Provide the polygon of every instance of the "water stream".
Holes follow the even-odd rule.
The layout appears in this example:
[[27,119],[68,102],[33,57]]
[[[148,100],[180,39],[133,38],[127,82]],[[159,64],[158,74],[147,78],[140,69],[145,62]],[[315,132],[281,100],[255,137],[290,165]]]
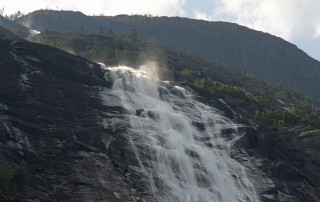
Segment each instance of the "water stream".
[[[158,201],[183,202],[254,202],[259,201],[252,185],[246,176],[244,168],[237,162],[229,157],[230,135],[237,136],[237,129],[240,125],[234,123],[227,118],[219,114],[218,110],[195,100],[196,95],[192,91],[179,86],[172,82],[164,82],[151,76],[147,72],[123,66],[107,68],[113,79],[112,94],[119,98],[119,104],[127,110],[130,126],[127,133],[127,137],[140,165],[141,171],[148,180],[150,191]],[[229,138],[225,138],[223,133],[229,130]]]

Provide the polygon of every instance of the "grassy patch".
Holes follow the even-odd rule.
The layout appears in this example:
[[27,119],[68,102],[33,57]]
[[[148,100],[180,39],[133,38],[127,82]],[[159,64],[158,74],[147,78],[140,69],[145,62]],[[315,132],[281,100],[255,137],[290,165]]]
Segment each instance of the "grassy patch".
[[305,137],[311,135],[320,134],[320,129],[316,129],[318,130],[312,130],[303,132],[299,134],[299,137]]

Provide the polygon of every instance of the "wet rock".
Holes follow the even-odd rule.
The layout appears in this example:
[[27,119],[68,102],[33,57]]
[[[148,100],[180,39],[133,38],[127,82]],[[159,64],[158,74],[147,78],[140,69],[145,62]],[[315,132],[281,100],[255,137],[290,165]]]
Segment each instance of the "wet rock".
[[273,176],[280,180],[294,180],[298,178],[299,178],[300,173],[299,172],[296,168],[292,166],[288,166],[288,164],[284,162],[278,162],[274,164],[273,164],[271,169]]
[[192,125],[198,129],[200,131],[204,131],[205,129],[205,124],[200,122],[192,121]]
[[235,148],[242,148],[247,150],[249,149],[256,148],[258,145],[258,138],[255,129],[254,129],[250,127],[242,127],[238,129],[238,136],[239,136],[233,144],[232,146]]
[[[105,91],[110,88],[112,83],[97,64],[53,48],[37,44],[33,44],[25,41],[13,43],[12,41],[0,39],[0,57],[3,58],[0,62],[1,79],[0,84],[0,165],[19,165],[21,161],[27,164],[28,180],[21,190],[16,193],[2,193],[13,201],[135,201],[131,198],[137,196],[145,190],[137,185],[136,191],[131,191],[132,185],[127,181],[121,171],[115,167],[106,147],[105,140],[112,140],[108,146],[117,145],[111,137],[118,131],[112,131],[112,128],[104,127],[100,121],[106,117],[123,119],[120,117],[128,113],[125,109],[114,104],[109,105],[101,101],[99,95],[100,91]],[[28,76],[28,86],[23,86],[19,81],[21,74]],[[124,132],[128,126],[119,121],[120,129]],[[13,52],[17,56],[11,55],[9,51]]]
[[186,154],[191,157],[195,158],[199,158],[200,157],[198,153],[192,150],[193,149],[186,148],[185,151]]
[[221,131],[221,136],[228,139],[233,139],[234,136],[236,131],[234,128],[223,128]]
[[156,112],[148,110],[147,113],[148,117],[154,120],[159,120],[160,118],[159,114],[156,113]]
[[136,116],[140,116],[145,117],[145,113],[144,109],[137,109],[136,112]]

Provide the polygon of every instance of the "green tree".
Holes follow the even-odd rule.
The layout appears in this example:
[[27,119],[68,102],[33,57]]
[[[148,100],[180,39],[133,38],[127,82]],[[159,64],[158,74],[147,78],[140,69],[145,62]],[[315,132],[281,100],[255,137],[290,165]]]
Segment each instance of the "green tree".
[[133,29],[129,35],[128,39],[129,37],[129,41],[133,42],[134,43],[138,42],[139,41],[138,34],[136,30],[137,29]]
[[80,34],[83,34],[84,29],[84,25],[82,23],[80,26]]
[[185,69],[181,72],[181,76],[185,78],[190,78],[192,75],[192,71],[189,69]]
[[198,79],[196,80],[194,86],[195,84],[195,87],[202,89],[209,87],[208,86],[208,82],[204,79]]
[[299,110],[298,112],[298,108],[294,105],[292,105],[294,104],[290,105],[290,110],[293,115],[298,116]]
[[10,20],[14,20],[18,18],[23,16],[23,13],[20,11],[18,11],[10,15],[6,15],[5,17]]
[[3,16],[4,14],[4,7],[0,9],[0,16]]
[[104,33],[104,29],[102,25],[100,27],[100,34],[103,35]]
[[113,29],[110,29],[108,33],[107,32],[107,36],[114,38],[115,36]]

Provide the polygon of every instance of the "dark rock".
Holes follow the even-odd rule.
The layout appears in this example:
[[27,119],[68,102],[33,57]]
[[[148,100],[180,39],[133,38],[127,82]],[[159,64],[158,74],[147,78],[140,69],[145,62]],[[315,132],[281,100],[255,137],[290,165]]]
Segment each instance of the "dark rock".
[[[109,152],[117,153],[111,146],[116,143],[111,138],[115,131],[102,128],[101,123],[104,118],[111,115],[115,117],[121,114],[128,114],[127,110],[119,106],[109,106],[100,100],[100,91],[111,87],[112,82],[100,66],[90,61],[72,55],[57,49],[24,41],[16,42],[0,39],[0,71],[1,75],[0,86],[0,159],[1,165],[18,165],[22,162],[27,162],[28,180],[21,191],[19,189],[17,193],[2,192],[5,196],[13,201],[29,201],[33,200],[48,201],[135,201],[135,197],[147,189],[137,185],[136,191],[132,191],[133,186],[125,178],[122,172],[113,165],[112,156]],[[125,151],[122,156],[129,157],[130,152]],[[108,146],[106,140],[111,140]],[[123,125],[123,132],[127,126]]]
[[136,111],[136,115],[139,116],[145,116],[143,114],[145,113],[144,109],[137,109]]
[[193,149],[186,148],[185,151],[186,154],[191,157],[195,158],[199,158],[200,157],[198,153],[192,150]]
[[233,148],[242,148],[247,150],[249,149],[256,148],[258,145],[258,138],[255,129],[254,129],[251,127],[243,127],[238,129],[238,134],[240,137],[232,144]]
[[156,113],[156,112],[149,110],[147,112],[148,117],[154,120],[159,120],[160,118],[159,114]]
[[199,131],[204,131],[205,129],[205,124],[204,123],[192,121],[192,125],[196,127]]
[[300,177],[298,176],[300,175],[298,169],[295,168],[289,165],[284,162],[278,162],[273,165],[272,166],[272,170],[271,170],[274,177],[278,178],[280,180],[294,180]]
[[226,139],[231,140],[235,138],[238,134],[237,135],[237,130],[234,128],[223,128],[221,131],[221,137],[226,138]]

